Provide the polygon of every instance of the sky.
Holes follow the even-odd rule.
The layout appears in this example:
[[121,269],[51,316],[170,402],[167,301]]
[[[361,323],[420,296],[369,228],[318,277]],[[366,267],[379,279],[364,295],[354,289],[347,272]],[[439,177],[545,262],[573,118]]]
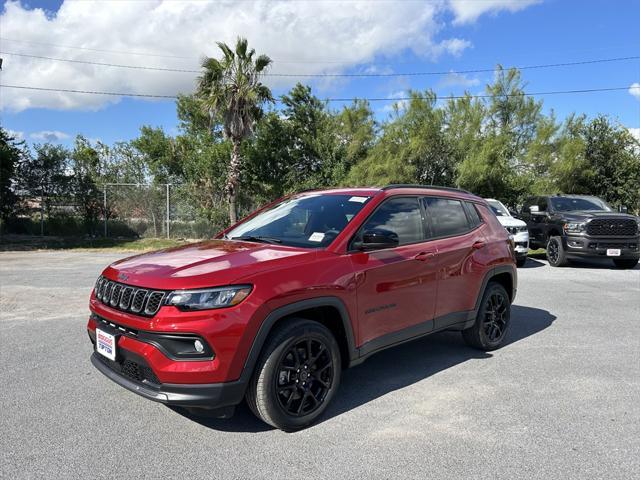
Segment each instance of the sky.
[[[492,69],[497,65],[520,67],[640,56],[640,0],[168,0],[0,0],[0,56],[3,60],[0,85],[140,94],[169,95],[193,92],[197,73],[177,72],[77,63],[86,61],[116,65],[197,71],[202,56],[219,56],[216,41],[234,42],[237,36],[245,36],[256,51],[268,55],[275,61],[264,80],[277,96],[287,92],[297,81],[310,84],[319,98],[380,98],[371,104],[379,121],[389,117],[394,100],[406,96],[409,90],[432,89],[440,96],[484,93],[485,85],[493,80],[492,71],[460,74],[456,71]],[[1,86],[0,91],[0,125],[31,144],[49,141],[71,145],[77,134],[107,143],[135,138],[142,125],[160,126],[169,134],[178,134],[174,100],[154,99],[17,89]],[[527,93],[619,87],[616,91],[536,96],[544,102],[544,109],[562,119],[572,113],[607,114],[640,138],[640,58],[627,60],[523,70]],[[432,75],[364,77],[308,77],[315,74],[395,74],[437,71]],[[74,62],[27,57],[16,54],[55,58]],[[331,108],[339,108],[344,102],[330,102]],[[282,77],[275,74],[302,75],[297,77]]]

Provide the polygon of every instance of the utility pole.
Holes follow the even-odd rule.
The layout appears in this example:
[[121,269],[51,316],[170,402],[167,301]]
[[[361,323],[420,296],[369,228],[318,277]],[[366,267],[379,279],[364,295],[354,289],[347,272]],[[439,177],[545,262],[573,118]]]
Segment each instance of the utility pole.
[[107,235],[107,184],[104,184],[103,193],[103,208],[104,228],[104,236],[106,239]]

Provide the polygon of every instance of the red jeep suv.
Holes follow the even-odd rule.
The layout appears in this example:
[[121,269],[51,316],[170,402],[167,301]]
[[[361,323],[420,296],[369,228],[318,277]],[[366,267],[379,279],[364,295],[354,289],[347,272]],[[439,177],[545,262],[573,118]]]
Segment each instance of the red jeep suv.
[[208,241],[139,255],[115,262],[104,270],[89,299],[91,312],[87,328],[95,350],[91,358],[95,367],[116,383],[151,400],[226,417],[244,398],[257,417],[287,432],[307,426],[324,411],[337,391],[342,369],[359,363],[380,350],[441,330],[459,330],[468,345],[485,350],[497,349],[504,342],[510,323],[510,306],[517,288],[513,243],[484,200],[462,190],[431,186],[393,185],[383,188],[354,188],[301,192],[268,205]]

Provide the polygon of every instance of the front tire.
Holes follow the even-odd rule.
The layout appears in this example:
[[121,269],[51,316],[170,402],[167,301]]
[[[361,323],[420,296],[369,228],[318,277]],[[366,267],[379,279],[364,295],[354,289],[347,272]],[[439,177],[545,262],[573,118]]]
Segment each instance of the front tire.
[[568,262],[563,244],[561,237],[557,236],[552,236],[549,240],[547,245],[546,252],[547,259],[550,265],[554,267],[561,267],[566,266]]
[[613,259],[614,264],[616,268],[621,269],[632,269],[638,264],[639,260],[640,259]]
[[527,257],[525,256],[523,257],[517,257],[516,260],[516,266],[520,268],[520,267],[524,267],[525,263],[526,265]]
[[331,332],[321,324],[310,320],[293,318],[287,321],[272,333],[266,343],[247,390],[246,400],[253,413],[265,422],[284,431],[294,431],[308,426],[322,414],[337,391],[341,375],[341,363],[339,346]]
[[485,351],[495,350],[503,345],[510,327],[510,318],[511,308],[509,295],[504,287],[500,284],[493,282],[489,282],[482,299],[476,320],[472,327],[462,331],[464,341],[470,346],[477,349]]

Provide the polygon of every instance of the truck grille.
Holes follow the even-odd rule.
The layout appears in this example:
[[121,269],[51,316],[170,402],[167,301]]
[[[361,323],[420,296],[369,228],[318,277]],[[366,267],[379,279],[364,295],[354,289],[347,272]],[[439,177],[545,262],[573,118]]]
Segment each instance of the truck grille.
[[156,291],[130,286],[109,280],[103,276],[100,276],[96,283],[94,291],[97,299],[102,303],[116,309],[123,311],[146,316],[152,316],[156,314],[162,304],[166,294],[164,291]]
[[613,218],[609,219],[595,219],[590,221],[587,225],[587,234],[595,236],[633,236],[637,234],[638,226],[635,220],[631,219],[618,219]]

